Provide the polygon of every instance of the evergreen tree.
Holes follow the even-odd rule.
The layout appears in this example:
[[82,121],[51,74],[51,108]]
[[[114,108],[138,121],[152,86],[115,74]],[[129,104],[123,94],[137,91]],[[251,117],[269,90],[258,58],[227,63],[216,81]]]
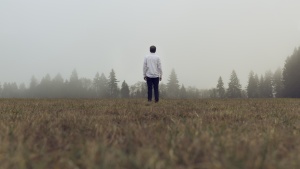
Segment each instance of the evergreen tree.
[[232,98],[241,98],[241,86],[239,80],[235,71],[233,70],[231,75],[230,80],[228,84],[227,95],[227,97]]
[[52,79],[53,91],[53,96],[56,98],[61,98],[65,97],[65,90],[64,86],[65,88],[64,80],[60,74],[58,74]]
[[247,91],[246,90],[242,90],[241,93],[241,98],[247,98]]
[[[141,82],[141,87],[140,94],[142,98],[147,97],[147,92],[148,92],[147,88],[147,84],[143,82],[142,84]],[[152,96],[154,95],[153,93]],[[154,92],[154,91],[153,90],[153,92]]]
[[259,91],[259,96],[260,98],[264,98],[264,78],[262,74],[259,81],[258,89]]
[[109,94],[109,95],[111,98],[115,98],[118,97],[119,91],[116,76],[114,71],[112,68],[112,72],[111,70],[109,78],[108,80]]
[[131,85],[130,88],[130,97],[137,98],[138,96],[139,95],[136,95],[141,93],[137,93],[139,89],[138,88],[137,84],[133,84],[135,85]]
[[74,70],[73,70],[68,83],[66,84],[67,86],[67,97],[76,98],[80,98],[81,96],[82,86],[81,82],[78,77],[78,74],[75,68]]
[[218,98],[219,97],[218,94],[218,90],[215,88],[211,88],[213,89],[208,90],[209,94],[209,98]]
[[225,98],[225,90],[223,81],[221,75],[218,80],[217,89],[216,87],[218,97],[221,98]]
[[58,73],[52,80],[54,85],[55,84],[62,85],[64,82],[64,80],[60,73]]
[[32,89],[36,88],[38,84],[38,82],[36,78],[34,77],[36,76],[32,76],[30,83],[30,84],[29,88]]
[[258,82],[255,76],[253,71],[252,70],[249,74],[249,77],[247,89],[247,94],[248,98],[257,98],[259,94],[258,93]]
[[166,98],[167,96],[167,85],[163,83],[160,83],[159,86],[159,94],[160,98]]
[[129,98],[130,91],[129,88],[128,84],[125,82],[125,79],[122,84],[121,91],[121,97],[124,98]]
[[259,86],[260,88],[260,82],[258,74],[257,75],[256,73],[254,78],[257,88],[256,93],[257,91],[256,96],[256,98],[259,98],[260,96],[260,91]]
[[282,94],[284,86],[283,85],[282,73],[282,69],[280,68],[278,68],[275,72],[273,76],[273,80],[274,92],[276,98],[282,97],[283,96],[283,92]]
[[201,98],[202,97],[201,94],[204,94],[200,92],[197,88],[189,86],[187,89],[187,92],[188,98]]
[[17,98],[19,97],[19,93],[17,84],[15,82],[13,83],[5,83],[3,84],[2,95],[3,98]]
[[70,79],[71,84],[73,82],[78,82],[79,81],[78,74],[76,70],[77,69],[74,69],[71,74]]
[[186,99],[187,97],[187,92],[183,84],[182,85],[180,89],[179,97],[182,99]]
[[259,96],[262,98],[272,98],[273,96],[273,87],[272,83],[273,84],[272,80],[273,76],[271,71],[267,71],[264,77],[262,74],[260,79],[258,89],[259,87]]
[[100,97],[100,88],[101,90],[100,83],[100,76],[98,72],[97,72],[93,80],[93,86],[95,90],[97,98],[98,97]]
[[45,77],[43,77],[40,83],[37,88],[37,96],[40,98],[48,98],[52,96],[52,91],[53,93],[51,83],[51,77],[48,73]]
[[266,98],[272,98],[273,96],[273,90],[272,81],[273,75],[271,71],[267,71],[265,74],[264,80],[263,83],[263,97]]
[[283,93],[285,97],[298,98],[300,98],[300,56],[300,46],[299,48],[294,50],[294,52],[291,56],[287,58],[284,66],[283,75],[284,92]]
[[79,92],[81,98],[91,98],[95,97],[95,94],[93,86],[93,81],[91,79],[87,78],[80,78],[81,90]]
[[174,69],[173,68],[169,77],[168,84],[167,82],[167,87],[168,97],[173,98],[178,98],[179,94],[179,84],[178,84],[179,82],[176,74]]
[[34,77],[36,76],[32,76],[30,82],[28,92],[28,97],[33,98],[34,97],[38,97],[36,96],[37,92],[36,94],[37,90],[38,82],[36,78]]
[[102,73],[98,82],[99,92],[99,97],[104,98],[109,97],[109,91],[108,80],[104,74]]

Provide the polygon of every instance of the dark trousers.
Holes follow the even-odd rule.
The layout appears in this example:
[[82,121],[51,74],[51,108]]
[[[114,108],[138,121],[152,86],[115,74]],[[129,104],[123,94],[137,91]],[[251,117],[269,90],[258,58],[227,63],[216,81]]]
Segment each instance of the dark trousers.
[[151,78],[147,77],[148,94],[148,101],[152,101],[152,92],[153,94],[152,90],[153,91],[152,89],[154,88],[155,102],[158,102],[159,100],[159,78]]

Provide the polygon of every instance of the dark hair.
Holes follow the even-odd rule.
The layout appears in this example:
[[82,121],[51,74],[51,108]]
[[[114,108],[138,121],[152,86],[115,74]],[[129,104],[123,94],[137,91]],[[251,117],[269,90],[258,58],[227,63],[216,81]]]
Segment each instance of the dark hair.
[[150,48],[150,52],[153,53],[157,52],[156,51],[156,47],[155,46],[151,46]]

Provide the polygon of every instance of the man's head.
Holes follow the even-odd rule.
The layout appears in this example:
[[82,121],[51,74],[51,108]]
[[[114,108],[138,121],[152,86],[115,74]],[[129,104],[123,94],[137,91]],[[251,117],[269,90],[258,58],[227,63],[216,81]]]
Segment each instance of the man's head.
[[150,52],[153,53],[157,52],[156,51],[156,47],[155,46],[151,46],[150,48]]

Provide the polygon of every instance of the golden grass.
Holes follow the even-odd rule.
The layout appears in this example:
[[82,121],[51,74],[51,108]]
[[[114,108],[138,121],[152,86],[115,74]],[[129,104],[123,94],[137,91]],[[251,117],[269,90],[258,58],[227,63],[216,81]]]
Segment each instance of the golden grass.
[[243,99],[221,100],[163,100],[157,104],[153,103],[149,104],[143,99],[90,100],[86,99],[1,99],[0,104],[0,168],[25,169],[55,168],[60,169],[96,169],[100,168],[113,169],[202,169],[296,169],[300,168],[300,100],[294,99]]

